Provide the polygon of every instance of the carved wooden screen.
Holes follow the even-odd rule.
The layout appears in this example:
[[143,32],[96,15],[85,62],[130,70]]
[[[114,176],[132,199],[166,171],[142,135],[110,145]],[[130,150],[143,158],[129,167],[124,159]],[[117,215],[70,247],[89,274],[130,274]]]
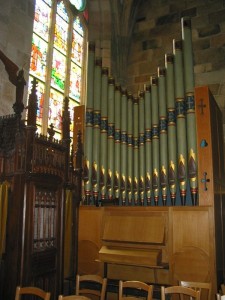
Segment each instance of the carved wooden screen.
[[56,193],[54,190],[42,188],[37,188],[35,192],[34,220],[33,248],[34,252],[42,251],[48,249],[56,247],[56,216],[57,208]]

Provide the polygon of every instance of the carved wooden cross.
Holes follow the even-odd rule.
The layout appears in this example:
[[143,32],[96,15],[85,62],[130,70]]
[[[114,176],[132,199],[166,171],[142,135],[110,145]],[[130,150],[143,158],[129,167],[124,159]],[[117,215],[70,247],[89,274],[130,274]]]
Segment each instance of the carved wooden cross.
[[204,108],[207,106],[204,104],[204,100],[202,99],[201,98],[200,103],[198,106],[201,110],[201,114],[204,114]]

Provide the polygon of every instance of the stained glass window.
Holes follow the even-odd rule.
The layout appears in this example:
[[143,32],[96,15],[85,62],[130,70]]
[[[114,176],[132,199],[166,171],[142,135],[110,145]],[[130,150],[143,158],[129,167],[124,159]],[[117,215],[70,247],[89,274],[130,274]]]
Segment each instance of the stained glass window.
[[[53,0],[36,0],[33,30],[31,58],[30,62],[29,85],[29,92],[34,76],[38,82],[37,91],[38,103],[37,122],[38,132],[46,134],[48,127],[53,124],[55,132],[55,138],[61,139],[61,128],[63,101],[64,97],[69,97],[70,117],[73,122],[73,118],[73,108],[81,103],[81,98],[82,84],[84,56],[84,30],[83,23],[85,19],[71,11],[68,2]],[[73,130],[73,123],[71,121],[71,138]]]

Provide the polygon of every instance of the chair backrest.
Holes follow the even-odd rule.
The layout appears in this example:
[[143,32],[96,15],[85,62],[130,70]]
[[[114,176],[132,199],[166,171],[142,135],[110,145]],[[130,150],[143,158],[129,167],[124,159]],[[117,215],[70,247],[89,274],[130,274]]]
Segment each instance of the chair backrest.
[[[146,293],[146,298],[147,300],[151,300],[152,299],[153,291],[153,286],[143,282],[139,281],[124,281],[120,280],[119,283],[119,300],[130,300],[140,298],[140,292],[145,291]],[[137,293],[138,291],[138,295]]]
[[90,274],[91,275],[77,275],[76,278],[76,289],[75,294],[78,295],[84,295],[88,297],[92,295],[95,296],[99,297],[100,300],[104,300],[105,298],[106,291],[107,285],[107,278],[104,278],[98,275],[94,275]]
[[84,296],[78,295],[71,295],[67,296],[59,295],[58,300],[90,300],[90,298]]
[[221,295],[222,294],[218,293],[216,295],[216,300],[221,300]]
[[178,285],[180,286],[173,286],[167,287],[161,286],[161,300],[165,300],[167,295],[179,294],[181,297],[182,300],[183,298],[183,296],[188,296],[190,300],[194,299],[196,300],[200,300],[200,291],[197,291],[191,288],[182,286]]
[[221,287],[222,295],[225,295],[225,284],[221,284]]
[[39,288],[30,286],[26,287],[23,287],[17,286],[16,291],[15,300],[20,300],[22,295],[32,295],[38,297],[40,297],[36,299],[50,300],[50,292],[47,292]]
[[[179,285],[186,287],[192,288],[192,289],[200,291],[200,296],[202,299],[206,299],[210,300],[211,299],[211,295],[212,285],[211,283],[195,282],[185,281],[181,281],[180,280]],[[201,296],[202,294],[202,298]]]

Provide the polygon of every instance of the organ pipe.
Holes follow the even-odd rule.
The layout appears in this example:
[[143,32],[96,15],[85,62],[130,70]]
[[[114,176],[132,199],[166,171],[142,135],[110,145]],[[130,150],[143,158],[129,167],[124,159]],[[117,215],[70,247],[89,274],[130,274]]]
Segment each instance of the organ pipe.
[[108,151],[107,135],[108,131],[108,100],[107,102],[108,96],[108,68],[103,68],[102,70],[101,85],[101,129],[100,150],[100,188],[101,202],[102,202],[107,199],[107,188],[106,190],[107,182],[108,159],[107,155]]
[[87,95],[85,141],[84,154],[84,184],[85,204],[104,205],[108,202],[119,205],[186,205],[190,203],[189,199],[191,194],[192,205],[197,205],[197,158],[194,85],[193,63],[190,19],[182,18],[182,40],[173,40],[172,48],[174,52],[165,54],[165,65],[157,68],[157,74],[150,77],[150,81],[146,83],[144,90],[137,95],[133,95],[120,87],[112,76],[108,74],[108,69],[101,66],[101,58],[96,58],[93,44],[89,44],[88,67],[88,88]]
[[184,52],[184,60],[183,58],[184,66],[185,93],[186,112],[187,126],[187,143],[188,151],[188,175],[190,182],[192,201],[193,205],[197,204],[197,153],[196,130],[195,108],[194,89],[194,79],[192,46],[192,42],[191,23],[190,19],[182,18],[182,40]]
[[85,200],[86,204],[90,204],[92,192],[92,187],[91,183],[92,175],[92,155],[93,133],[93,105],[94,105],[93,101],[94,79],[94,75],[95,53],[95,44],[93,43],[89,43],[87,74],[87,100],[86,104],[85,127],[85,132],[84,155],[84,186]]

